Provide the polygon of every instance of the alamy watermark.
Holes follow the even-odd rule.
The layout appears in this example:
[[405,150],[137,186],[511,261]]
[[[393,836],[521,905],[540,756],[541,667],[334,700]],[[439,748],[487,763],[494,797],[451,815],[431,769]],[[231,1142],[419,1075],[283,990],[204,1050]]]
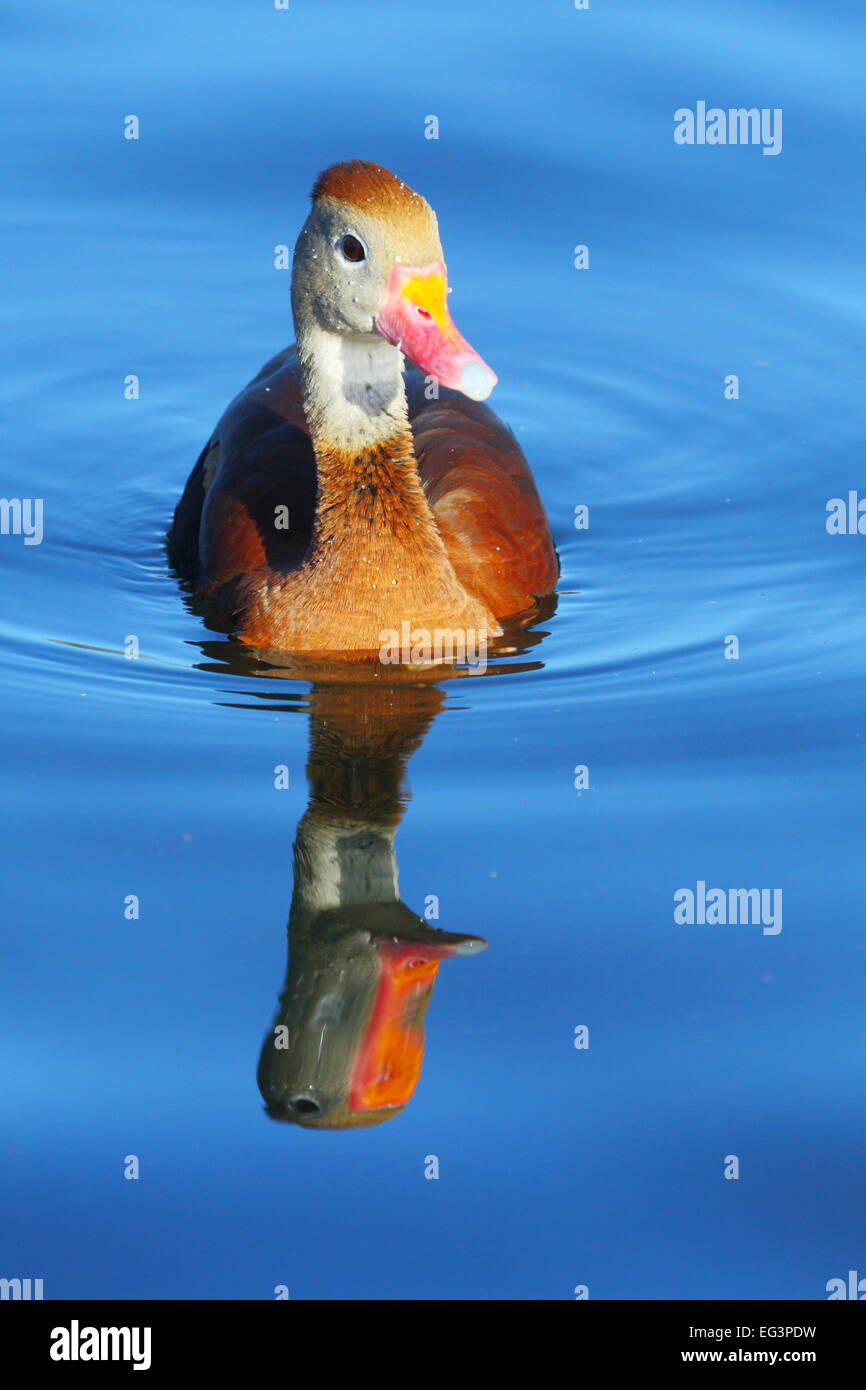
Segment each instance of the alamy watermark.
[[416,628],[409,622],[404,620],[399,629],[385,629],[379,632],[379,659],[382,664],[426,665],[443,663],[457,663],[481,671],[486,670],[489,632],[485,629],[439,628],[432,629]]
[[42,1300],[44,1296],[43,1290],[44,1286],[43,1278],[1,1277],[0,1282],[0,1300],[23,1301]]
[[680,145],[732,145],[761,144],[763,155],[778,155],[782,149],[782,108],[728,108],[708,107],[706,101],[698,100],[695,110],[681,107],[674,112],[674,141]]
[[150,1369],[152,1333],[151,1327],[129,1327],[81,1326],[79,1320],[73,1319],[69,1327],[57,1325],[51,1332],[50,1358],[55,1361],[120,1361],[131,1362],[134,1371]]
[[43,538],[43,498],[0,498],[0,535],[24,536],[24,545],[40,545]]
[[832,535],[866,535],[866,498],[861,498],[856,490],[848,490],[847,498],[838,497],[829,499],[825,507],[826,513],[825,530]]
[[679,888],[674,893],[674,921],[679,924],[722,925],[733,924],[762,925],[764,935],[778,935],[782,929],[782,888],[752,888],[707,888],[706,881],[698,880],[695,889]]
[[851,1300],[862,1301],[866,1300],[866,1278],[860,1278],[857,1270],[848,1270],[847,1279],[836,1277],[829,1279],[825,1286],[829,1301],[844,1300]]

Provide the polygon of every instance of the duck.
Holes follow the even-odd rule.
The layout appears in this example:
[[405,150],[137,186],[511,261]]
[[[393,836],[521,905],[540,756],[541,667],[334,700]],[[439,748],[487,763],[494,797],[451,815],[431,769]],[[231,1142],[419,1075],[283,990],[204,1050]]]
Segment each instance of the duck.
[[296,341],[269,361],[227,408],[198,458],[177,505],[168,538],[168,559],[210,626],[253,648],[363,660],[382,650],[383,635],[404,630],[484,633],[485,639],[501,637],[511,623],[525,624],[558,582],[558,562],[548,521],[529,465],[514,435],[485,403],[498,377],[454,325],[448,306],[448,277],[436,216],[427,201],[390,171],[370,161],[350,160],[331,165],[317,179],[293,255],[291,297]]

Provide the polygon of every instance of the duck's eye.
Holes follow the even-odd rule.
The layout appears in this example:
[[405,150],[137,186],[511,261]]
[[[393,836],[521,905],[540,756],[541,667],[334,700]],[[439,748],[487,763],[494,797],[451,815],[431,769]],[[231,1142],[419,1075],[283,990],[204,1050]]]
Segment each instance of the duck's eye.
[[347,233],[341,237],[337,244],[338,249],[346,260],[353,263],[362,262],[366,257],[366,250],[362,242],[352,234]]

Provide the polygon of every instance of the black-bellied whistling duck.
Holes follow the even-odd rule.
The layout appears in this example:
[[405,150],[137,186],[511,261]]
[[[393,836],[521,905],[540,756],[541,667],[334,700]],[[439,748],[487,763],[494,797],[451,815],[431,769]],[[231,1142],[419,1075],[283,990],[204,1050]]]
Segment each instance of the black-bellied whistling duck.
[[[291,285],[297,343],[270,361],[229,407],[199,458],[177,508],[169,540],[169,560],[200,596],[208,620],[255,647],[354,657],[378,651],[388,630],[445,629],[500,636],[504,619],[528,613],[556,584],[558,566],[547,522],[528,464],[511,433],[482,402],[498,379],[455,328],[446,305],[447,277],[435,214],[425,201],[382,166],[354,160],[329,167],[313,186],[312,209],[296,244]],[[404,355],[416,365],[404,373]]]

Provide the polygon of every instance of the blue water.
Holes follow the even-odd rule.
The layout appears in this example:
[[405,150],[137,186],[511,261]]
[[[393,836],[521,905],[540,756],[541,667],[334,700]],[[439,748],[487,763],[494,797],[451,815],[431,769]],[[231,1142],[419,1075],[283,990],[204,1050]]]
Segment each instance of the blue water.
[[[859,6],[784,0],[512,4],[442,0],[433,8],[256,0],[5,5],[4,119],[3,496],[45,499],[42,544],[2,535],[4,963],[0,1275],[43,1277],[46,1297],[270,1298],[284,1284],[293,1298],[570,1299],[582,1284],[593,1298],[825,1298],[826,1280],[866,1266],[863,1226],[863,536],[827,534],[826,502],[862,485],[862,142]],[[274,269],[274,247],[293,241],[319,168],[354,156],[381,161],[424,194],[438,211],[458,325],[501,377],[491,404],[514,427],[534,469],[563,560],[559,604],[526,648],[481,677],[441,682],[441,705],[411,759],[397,851],[402,899],[417,913],[439,898],[438,928],[485,937],[486,952],[442,964],[429,1010],[424,1071],[405,1112],[381,1126],[333,1134],[275,1122],[265,1114],[255,1071],[284,983],[294,835],[306,808],[312,684],[246,661],[187,608],[163,557],[162,537],[188,472],[226,402],[291,335],[288,273]],[[674,144],[673,112],[697,104],[782,108],[783,151]],[[698,884],[783,890],[782,930],[674,922],[674,894]],[[122,138],[126,115],[140,116],[140,140]],[[589,246],[589,269],[574,269],[574,246]],[[125,1156],[139,1157],[139,1180],[124,1180]],[[140,399],[123,398],[127,375],[140,377]]]

